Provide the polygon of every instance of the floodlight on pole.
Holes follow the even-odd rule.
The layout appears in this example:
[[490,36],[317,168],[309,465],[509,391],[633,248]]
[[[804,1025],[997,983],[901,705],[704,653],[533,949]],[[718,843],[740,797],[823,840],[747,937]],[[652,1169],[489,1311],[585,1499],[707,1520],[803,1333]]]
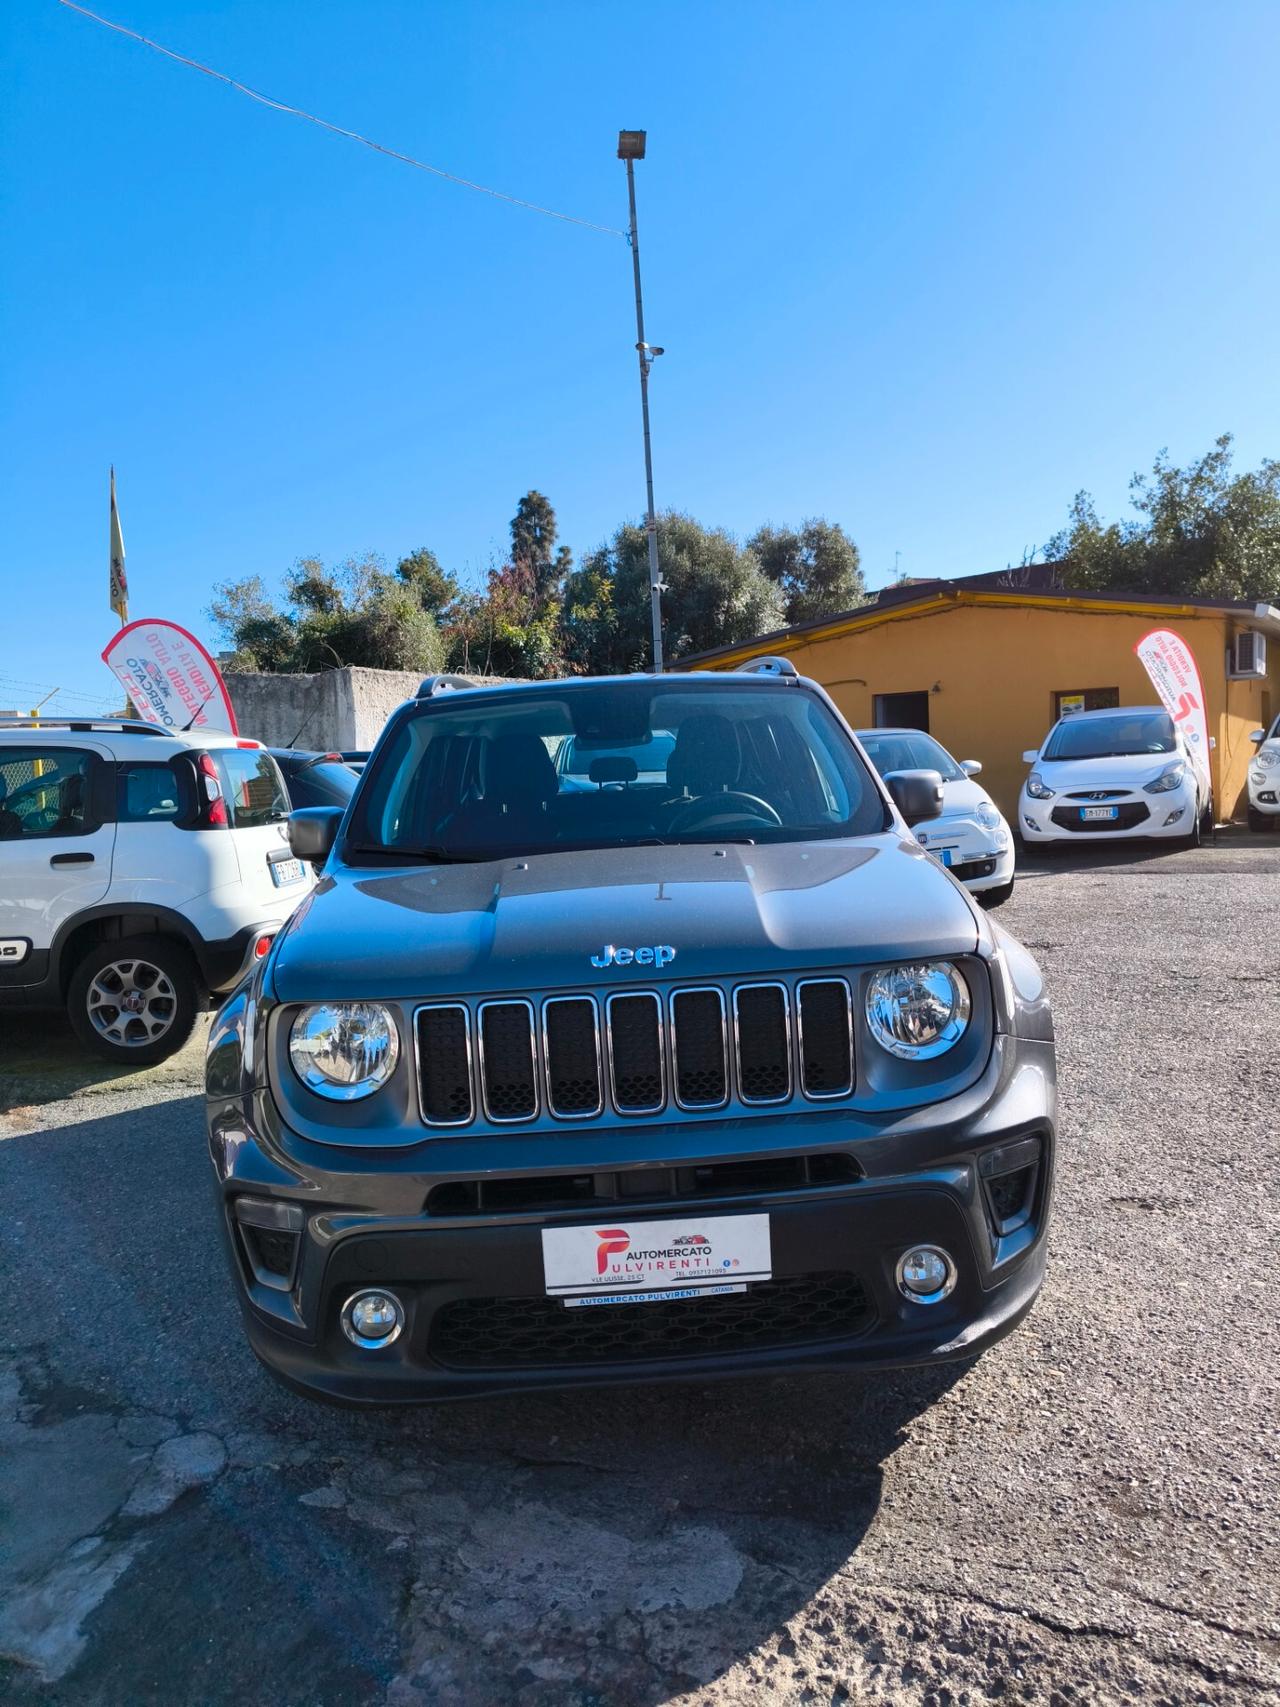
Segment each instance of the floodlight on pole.
[[630,219],[628,237],[632,252],[636,313],[636,347],[639,363],[646,483],[646,528],[651,608],[653,671],[660,674],[664,668],[662,633],[661,596],[663,588],[658,565],[657,532],[654,499],[648,392],[649,374],[655,359],[664,353],[663,347],[650,345],[645,340],[633,162],[645,158],[646,132],[642,130],[620,130],[617,157],[626,163]]

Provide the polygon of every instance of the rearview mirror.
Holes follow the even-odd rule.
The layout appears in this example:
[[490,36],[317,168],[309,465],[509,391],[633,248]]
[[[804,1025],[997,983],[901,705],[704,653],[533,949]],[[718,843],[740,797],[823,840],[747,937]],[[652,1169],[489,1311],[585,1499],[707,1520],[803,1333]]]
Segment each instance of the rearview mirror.
[[338,828],[344,814],[341,807],[324,806],[298,809],[290,814],[287,821],[287,835],[290,849],[296,858],[318,866],[326,860],[335,842]]
[[1035,763],[1039,757],[1039,750],[1028,750],[1023,752],[1022,757],[1023,762],[1029,765]]
[[1254,730],[1250,733],[1249,740],[1256,745],[1262,743],[1266,738],[1266,731],[1260,728]]
[[883,779],[896,805],[909,826],[939,817],[943,809],[943,779],[937,770],[920,769],[890,772]]
[[973,778],[982,772],[983,767],[980,761],[970,759],[961,761],[960,767],[967,777]]

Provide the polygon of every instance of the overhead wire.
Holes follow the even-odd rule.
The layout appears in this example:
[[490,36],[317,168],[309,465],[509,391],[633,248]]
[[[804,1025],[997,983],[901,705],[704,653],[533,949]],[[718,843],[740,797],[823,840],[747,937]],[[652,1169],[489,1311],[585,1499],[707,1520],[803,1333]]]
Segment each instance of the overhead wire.
[[100,15],[73,0],[55,0],[58,4],[110,30],[135,41],[165,57],[224,84],[269,109],[302,119],[324,130],[456,185],[538,214],[604,234],[627,239],[626,231],[546,207],[468,179],[378,142],[360,133],[329,121],[298,107],[265,95],[225,73],[167,47],[131,28]]

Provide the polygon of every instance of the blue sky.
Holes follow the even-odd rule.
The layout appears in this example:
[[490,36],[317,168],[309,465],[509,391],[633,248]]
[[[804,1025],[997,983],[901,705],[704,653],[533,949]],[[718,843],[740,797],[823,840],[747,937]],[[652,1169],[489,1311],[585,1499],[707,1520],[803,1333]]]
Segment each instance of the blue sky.
[[[881,4],[696,0],[635,7],[549,0],[97,0],[106,14],[274,95],[471,178],[608,225],[625,225],[625,178],[614,151],[619,126],[647,127],[650,157],[637,169],[649,337],[666,347],[653,391],[657,500],[738,532],[819,513],[844,523],[875,585],[893,572],[959,574],[1002,566],[1053,533],[1082,485],[1113,515],[1125,506],[1128,476],[1165,444],[1182,460],[1231,429],[1243,466],[1277,453],[1278,8],[1273,4]],[[589,549],[644,506],[627,245],[471,194],[275,113],[45,0],[11,0],[3,10],[0,309],[3,539],[0,705],[22,704],[39,683],[114,697],[98,654],[115,626],[107,604],[107,469],[116,463],[134,615],[171,616],[216,645],[205,614],[214,582],[257,572],[274,583],[297,555],[400,554],[422,543],[474,578],[502,553],[515,500],[532,485],[550,494],[574,550]]]

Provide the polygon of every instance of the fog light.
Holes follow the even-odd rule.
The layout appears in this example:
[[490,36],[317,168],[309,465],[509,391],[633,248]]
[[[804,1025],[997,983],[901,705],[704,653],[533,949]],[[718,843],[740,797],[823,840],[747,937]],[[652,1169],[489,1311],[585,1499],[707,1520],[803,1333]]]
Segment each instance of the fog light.
[[1164,822],[1166,826],[1177,822],[1184,814],[1185,808],[1180,808],[1168,813]]
[[1037,829],[1036,821],[1030,815],[1024,813],[1023,819],[1025,826],[1033,831]]
[[903,1295],[913,1302],[930,1304],[943,1300],[953,1290],[957,1276],[955,1267],[949,1255],[939,1247],[923,1245],[908,1250],[899,1259],[896,1271],[897,1284]]
[[399,1336],[404,1324],[404,1309],[393,1293],[371,1290],[352,1295],[343,1307],[341,1320],[344,1332],[350,1341],[362,1349],[378,1349],[391,1344]]

